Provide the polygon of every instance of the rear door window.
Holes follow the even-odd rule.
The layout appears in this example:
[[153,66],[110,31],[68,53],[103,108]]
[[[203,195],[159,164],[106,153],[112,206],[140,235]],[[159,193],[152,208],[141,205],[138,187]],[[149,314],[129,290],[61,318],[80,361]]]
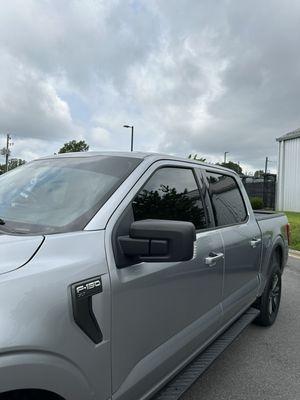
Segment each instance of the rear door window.
[[247,220],[247,212],[241,192],[235,179],[228,175],[206,171],[206,174],[209,186],[209,192],[214,214],[215,220],[217,226],[223,226],[241,223]]
[[132,203],[134,216],[134,220],[153,219],[177,220],[192,222],[197,230],[207,228],[207,222],[202,200],[196,180],[192,169],[172,167],[164,167],[156,171],[137,195]]

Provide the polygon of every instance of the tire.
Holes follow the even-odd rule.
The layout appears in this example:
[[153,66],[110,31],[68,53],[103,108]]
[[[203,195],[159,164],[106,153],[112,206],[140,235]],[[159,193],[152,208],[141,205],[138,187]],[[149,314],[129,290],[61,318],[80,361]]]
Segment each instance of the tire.
[[280,305],[282,280],[281,277],[282,273],[280,267],[280,257],[278,252],[274,252],[272,256],[271,262],[270,275],[263,293],[261,297],[255,302],[254,307],[260,309],[260,314],[254,322],[259,325],[267,327],[273,325],[277,317]]

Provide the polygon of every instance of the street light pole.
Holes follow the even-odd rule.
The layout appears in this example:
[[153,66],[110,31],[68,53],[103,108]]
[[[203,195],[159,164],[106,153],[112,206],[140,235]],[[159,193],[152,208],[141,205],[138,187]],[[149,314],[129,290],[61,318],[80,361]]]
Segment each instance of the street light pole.
[[131,152],[133,152],[133,147],[134,133],[134,126],[131,126]]
[[134,126],[132,125],[133,126],[127,125],[123,125],[124,128],[131,128],[131,152],[133,152],[133,148],[134,134]]
[[225,165],[227,160],[226,157],[227,159],[227,154],[230,152],[227,151],[225,152],[224,153],[224,163]]

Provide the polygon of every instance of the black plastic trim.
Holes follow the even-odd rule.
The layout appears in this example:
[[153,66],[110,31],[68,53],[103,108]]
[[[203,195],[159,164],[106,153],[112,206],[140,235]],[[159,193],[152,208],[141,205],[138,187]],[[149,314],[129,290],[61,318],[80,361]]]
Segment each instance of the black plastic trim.
[[92,301],[92,297],[97,294],[103,292],[101,276],[97,276],[86,280],[75,283],[71,286],[72,300],[73,312],[73,316],[76,323],[87,336],[96,344],[100,343],[103,339],[103,335],[99,326],[96,318],[93,311]]

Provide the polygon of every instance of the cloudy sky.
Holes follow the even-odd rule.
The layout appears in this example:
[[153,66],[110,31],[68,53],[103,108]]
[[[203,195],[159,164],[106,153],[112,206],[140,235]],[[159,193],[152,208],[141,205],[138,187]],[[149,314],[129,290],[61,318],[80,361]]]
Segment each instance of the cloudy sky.
[[246,170],[263,168],[266,155],[276,162],[277,150],[275,138],[300,126],[300,0],[244,0],[130,0],[12,0],[1,2],[0,15],[0,147],[4,147],[5,133],[10,132],[14,140],[13,156],[28,160],[57,151],[63,143],[72,139],[84,138],[93,150],[128,150],[130,145],[130,131],[121,127],[126,123],[135,125],[135,150],[156,151],[186,156],[190,153],[197,153],[212,162],[222,160],[224,151],[230,151],[229,158],[242,164]]

